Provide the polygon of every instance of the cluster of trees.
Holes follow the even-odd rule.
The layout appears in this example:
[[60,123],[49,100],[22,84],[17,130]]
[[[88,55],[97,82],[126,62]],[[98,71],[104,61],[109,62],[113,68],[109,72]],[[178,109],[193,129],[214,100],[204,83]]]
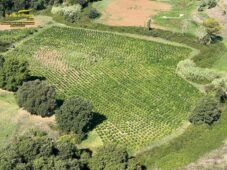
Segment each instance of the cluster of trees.
[[204,36],[200,39],[201,43],[208,45],[212,43],[214,43],[220,39],[222,38],[219,35],[220,32],[222,28],[220,24],[216,19],[212,18],[209,18],[203,21],[203,25],[205,29],[206,33],[205,36]]
[[25,61],[20,60],[13,58],[8,58],[6,59],[2,56],[0,56],[0,88],[10,91],[16,91],[21,84],[22,86],[23,81],[25,81],[29,78],[29,74],[28,63]]
[[218,121],[221,115],[220,103],[219,102],[215,97],[206,96],[206,97],[201,98],[198,102],[196,106],[193,111],[193,114],[190,116],[189,121],[194,124],[201,124],[205,123],[206,124],[211,125],[215,122]]
[[49,6],[58,5],[64,3],[66,3],[70,5],[78,4],[82,6],[82,8],[86,7],[88,4],[89,3],[94,1],[96,0],[0,0],[0,12],[1,16],[5,17],[5,14],[15,12],[23,9],[27,9],[42,10],[48,7]]
[[217,0],[201,0],[199,6],[198,11],[205,11],[203,10],[207,7],[209,9],[216,7],[218,3]]
[[143,167],[137,162],[135,158],[130,158],[127,152],[124,148],[113,145],[107,145],[97,151],[97,154],[93,156],[91,151],[87,149],[78,149],[73,141],[70,137],[61,137],[56,140],[48,137],[45,133],[38,131],[31,131],[30,133],[20,137],[16,138],[13,143],[12,143],[0,153],[0,169],[9,170],[23,170],[28,169],[47,170],[66,170],[70,169],[81,170],[115,170],[119,169],[124,170],[141,170]]
[[[92,152],[88,150],[78,149],[76,146],[86,135],[93,126],[94,113],[92,111],[93,107],[91,102],[85,100],[79,97],[73,97],[66,100],[60,106],[56,99],[56,92],[54,87],[47,84],[47,82],[39,80],[32,80],[29,74],[28,63],[14,58],[5,58],[1,56],[0,59],[0,82],[1,88],[13,91],[16,91],[16,97],[18,105],[33,114],[39,115],[43,117],[50,116],[55,113],[58,127],[65,134],[57,140],[49,138],[44,132],[34,131],[24,136],[17,138],[4,150],[0,154],[0,169],[57,169],[61,170],[68,169],[92,169],[96,170],[122,169],[139,170],[143,168],[134,158],[130,158],[126,150],[119,146],[111,145],[107,145],[97,151],[97,153],[92,158]],[[72,135],[75,140],[73,140],[68,136]]]

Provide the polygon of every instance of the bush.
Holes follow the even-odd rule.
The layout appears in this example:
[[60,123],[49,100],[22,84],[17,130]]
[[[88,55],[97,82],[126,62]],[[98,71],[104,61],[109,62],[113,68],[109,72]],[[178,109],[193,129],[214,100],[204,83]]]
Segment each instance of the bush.
[[25,82],[19,89],[16,94],[17,102],[20,107],[22,107],[32,114],[35,114],[40,115],[43,117],[50,116],[53,114],[56,107],[56,103],[55,96],[56,95],[54,87],[50,86],[47,85],[47,83],[39,80],[37,80],[33,81]]
[[22,85],[23,81],[27,80],[29,77],[28,63],[26,61],[22,61],[12,58],[10,58],[6,60],[1,56],[0,59],[0,87],[6,90],[12,91],[16,91],[18,88],[18,87]]
[[68,132],[72,132],[78,135],[78,137],[81,141],[86,134],[89,129],[93,117],[92,108],[92,104],[88,101],[86,101],[78,97],[73,97],[73,98],[66,100],[59,110],[57,111],[56,116],[56,120],[59,127],[62,131],[68,133]]
[[33,132],[31,134],[27,134],[18,138],[11,144],[0,153],[0,169],[8,170],[15,169],[44,169],[56,169],[60,170],[75,169],[85,169],[87,162],[80,161],[80,154],[85,152],[78,149],[74,145],[68,141],[59,143],[52,139],[47,136],[46,134],[38,132],[39,133]]
[[221,111],[219,107],[219,101],[215,98],[207,96],[201,99],[200,99],[193,111],[193,114],[190,116],[189,121],[194,124],[201,124],[205,123],[206,124],[211,125],[220,118],[221,114]]
[[142,169],[141,165],[134,159],[130,159],[127,152],[125,148],[120,146],[109,144],[110,145],[106,145],[99,149],[95,155],[92,158],[89,163],[89,168],[93,170],[119,170],[134,170],[132,169],[138,170]]
[[55,14],[62,16],[64,16],[66,21],[73,23],[74,22],[78,21],[80,17],[81,7],[81,5],[76,4],[78,5],[66,6],[63,5],[59,6],[53,6],[51,12],[51,13],[57,15]]
[[218,79],[224,76],[224,73],[216,71],[211,69],[205,68],[196,67],[196,64],[191,60],[189,58],[178,63],[177,68],[177,73],[184,77],[185,78],[191,81],[198,83],[210,83],[216,79]]
[[100,13],[95,9],[91,9],[88,16],[89,16],[90,19],[94,19],[100,16]]

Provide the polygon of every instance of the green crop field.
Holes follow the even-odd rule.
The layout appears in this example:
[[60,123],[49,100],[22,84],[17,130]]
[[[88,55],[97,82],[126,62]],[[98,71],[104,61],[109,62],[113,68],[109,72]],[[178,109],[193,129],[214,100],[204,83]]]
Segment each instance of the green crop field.
[[3,52],[4,52],[9,48],[11,44],[16,42],[26,37],[31,34],[36,30],[32,29],[18,29],[16,30],[4,31],[0,31],[0,53]]
[[176,75],[175,70],[176,66],[179,61],[188,57],[192,51],[188,48],[168,44],[129,37],[117,34],[90,30],[79,29],[75,29],[64,27],[51,27],[44,31],[39,33],[33,38],[19,46],[14,50],[8,53],[8,57],[17,57],[22,59],[26,59],[30,62],[31,70],[34,75],[46,77],[49,83],[56,86],[59,96],[67,98],[68,97],[77,95],[92,101],[94,105],[94,111],[105,115],[107,119],[95,128],[96,131],[104,143],[110,142],[122,144],[126,145],[130,151],[136,151],[141,148],[147,146],[173,132],[182,125],[190,113],[190,110],[196,100],[201,94],[191,85]]

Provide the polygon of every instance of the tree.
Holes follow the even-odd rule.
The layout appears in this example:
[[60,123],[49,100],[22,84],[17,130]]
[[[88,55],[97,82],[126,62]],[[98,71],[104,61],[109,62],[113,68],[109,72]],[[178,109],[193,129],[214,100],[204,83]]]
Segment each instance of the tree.
[[221,111],[219,107],[219,103],[217,99],[213,97],[211,97],[207,96],[199,100],[196,106],[193,111],[192,115],[189,117],[189,121],[194,124],[200,124],[204,123],[210,125],[211,125],[220,118],[221,114]]
[[[87,162],[80,162],[80,155],[81,151],[74,145],[69,142],[65,143],[62,140],[60,147],[54,139],[48,137],[45,133],[37,131],[31,131],[31,132],[23,136],[16,138],[13,143],[12,143],[1,152],[0,153],[0,169],[9,170],[16,169],[14,170],[35,169],[61,170],[76,169],[85,169]],[[74,154],[68,154],[69,153],[74,153],[75,149],[79,155],[75,158]],[[67,154],[66,158],[61,156]]]
[[1,57],[0,79],[0,87],[6,90],[12,91],[16,91],[18,88],[18,86],[21,86],[23,82],[29,78],[29,74],[28,63],[25,61],[21,61],[17,59],[13,58],[5,59]]
[[222,30],[221,26],[218,21],[213,18],[209,18],[205,20],[204,19],[203,25],[205,28],[207,34],[203,37],[203,41],[205,44],[209,44],[215,41],[217,37],[218,33],[219,35],[221,28]]
[[97,152],[90,160],[89,164],[89,168],[93,170],[136,170],[141,170],[142,168],[142,166],[137,162],[135,158],[130,158],[125,148],[121,146],[110,144],[108,144],[97,150]]
[[59,111],[57,111],[56,116],[56,120],[59,127],[62,131],[68,133],[68,132],[72,132],[78,135],[79,140],[81,140],[86,134],[89,128],[93,117],[92,110],[92,104],[88,101],[86,101],[82,99],[79,97],[74,97],[65,101],[61,107]]
[[35,114],[40,115],[43,117],[50,116],[53,114],[56,107],[56,102],[55,98],[56,94],[55,89],[53,86],[48,86],[48,84],[46,82],[38,80],[34,80],[36,81],[31,81],[23,83],[23,84],[18,90],[16,94],[17,102],[20,107],[22,107],[32,114]]

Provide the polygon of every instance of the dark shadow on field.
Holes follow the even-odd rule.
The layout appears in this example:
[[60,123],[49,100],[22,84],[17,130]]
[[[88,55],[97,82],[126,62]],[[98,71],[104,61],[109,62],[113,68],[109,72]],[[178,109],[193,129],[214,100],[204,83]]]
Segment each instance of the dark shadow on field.
[[223,41],[223,37],[218,35],[213,36],[211,37],[212,39],[212,43],[217,43]]
[[46,80],[46,78],[41,76],[29,76],[29,78],[25,81],[31,81],[40,80],[41,81]]
[[63,99],[56,99],[57,108],[59,108],[63,105],[64,101]]
[[88,128],[88,131],[92,131],[94,129],[100,124],[104,122],[106,119],[107,121],[107,117],[106,116],[101,114],[97,112],[92,112],[93,116],[93,117],[90,124]]

